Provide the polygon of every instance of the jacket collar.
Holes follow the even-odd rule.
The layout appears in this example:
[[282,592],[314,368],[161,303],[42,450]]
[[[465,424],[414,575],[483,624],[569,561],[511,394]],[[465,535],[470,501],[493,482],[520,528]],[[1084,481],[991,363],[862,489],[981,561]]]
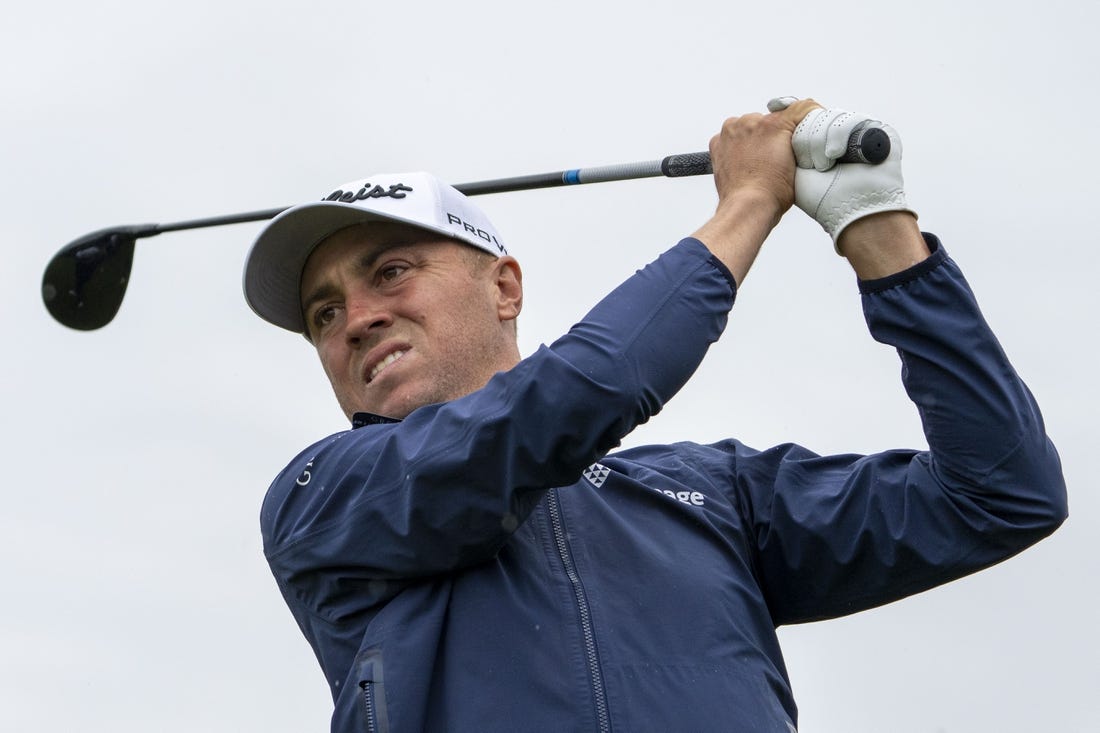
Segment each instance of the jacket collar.
[[392,424],[401,422],[401,420],[373,414],[368,412],[356,412],[352,418],[352,428],[357,429],[369,425]]

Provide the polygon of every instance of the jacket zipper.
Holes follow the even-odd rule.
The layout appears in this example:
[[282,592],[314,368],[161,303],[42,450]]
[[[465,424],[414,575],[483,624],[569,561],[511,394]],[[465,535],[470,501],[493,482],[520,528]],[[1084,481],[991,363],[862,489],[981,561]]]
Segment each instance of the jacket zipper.
[[375,716],[373,693],[373,686],[371,682],[366,681],[361,683],[361,687],[363,692],[363,700],[366,718],[366,733],[377,733],[377,728],[375,724]]
[[550,489],[547,494],[547,505],[554,541],[567,577],[572,587],[580,618],[586,656],[595,704],[598,728],[601,733],[610,733],[611,729],[603,681],[595,644],[594,632],[588,602],[575,564],[572,558],[565,536],[563,521],[556,489]]
[[363,728],[366,733],[386,733],[390,728],[386,708],[381,652],[380,650],[369,650],[365,656],[357,661],[361,694],[360,700],[365,719]]

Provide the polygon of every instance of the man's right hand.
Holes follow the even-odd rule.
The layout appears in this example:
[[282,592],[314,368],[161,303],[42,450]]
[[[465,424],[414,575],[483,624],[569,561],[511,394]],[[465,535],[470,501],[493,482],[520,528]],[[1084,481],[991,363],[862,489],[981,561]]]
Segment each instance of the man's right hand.
[[792,136],[797,126],[809,112],[821,106],[811,99],[798,100],[781,110],[767,114],[754,113],[727,119],[719,133],[710,140],[710,152],[719,202],[714,216],[693,235],[701,241],[729,268],[738,284],[742,282],[766,237],[794,202],[796,162],[792,147]]
[[822,107],[812,99],[796,100],[784,108],[768,114],[754,113],[726,119],[721,131],[710,140],[710,150],[720,208],[727,200],[744,194],[761,196],[768,203],[776,221],[794,204],[796,163],[792,142],[793,133],[806,115]]

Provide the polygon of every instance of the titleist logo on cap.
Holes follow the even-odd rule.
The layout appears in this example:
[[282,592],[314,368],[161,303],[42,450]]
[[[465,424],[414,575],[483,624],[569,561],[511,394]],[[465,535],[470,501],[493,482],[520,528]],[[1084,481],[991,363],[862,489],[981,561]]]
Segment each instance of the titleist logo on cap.
[[413,188],[400,183],[394,184],[387,188],[377,185],[371,186],[368,182],[357,192],[338,190],[334,191],[321,200],[326,201],[338,201],[348,203],[375,198],[391,198],[400,199],[405,198],[407,192],[413,192]]

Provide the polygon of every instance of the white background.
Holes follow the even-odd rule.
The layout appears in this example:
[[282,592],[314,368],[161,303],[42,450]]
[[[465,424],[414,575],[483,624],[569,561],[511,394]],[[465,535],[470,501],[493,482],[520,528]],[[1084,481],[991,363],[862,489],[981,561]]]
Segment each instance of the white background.
[[[789,93],[868,113],[895,124],[905,141],[907,191],[925,229],[938,233],[967,274],[991,323],[1042,406],[1070,483],[1071,517],[1060,532],[1008,563],[929,593],[850,618],[781,630],[804,732],[1100,731],[1096,461],[1097,366],[1096,97],[1098,5],[1084,2],[902,3],[566,2],[164,2],[43,0],[9,7],[0,26],[0,313],[5,341],[0,397],[4,473],[0,514],[0,729],[8,731],[313,731],[327,729],[330,704],[325,681],[276,590],[261,554],[257,515],[266,484],[296,451],[345,424],[308,344],[253,317],[239,293],[242,262],[260,223],[170,234],[138,242],[130,289],[115,321],[100,331],[79,334],[51,321],[39,297],[42,270],[58,248],[88,231],[115,225],[183,220],[298,203],[377,172],[425,169],[455,183],[703,150],[726,116],[761,110],[769,97]],[[897,355],[866,336],[852,272],[817,226],[795,209],[777,229],[741,292],[727,332],[686,390],[628,442],[738,438],[758,448],[793,440],[825,453],[924,445],[917,416],[899,386]],[[509,194],[481,199],[525,269],[527,296],[519,331],[524,354],[561,333],[617,282],[706,220],[716,199],[704,176]]]

